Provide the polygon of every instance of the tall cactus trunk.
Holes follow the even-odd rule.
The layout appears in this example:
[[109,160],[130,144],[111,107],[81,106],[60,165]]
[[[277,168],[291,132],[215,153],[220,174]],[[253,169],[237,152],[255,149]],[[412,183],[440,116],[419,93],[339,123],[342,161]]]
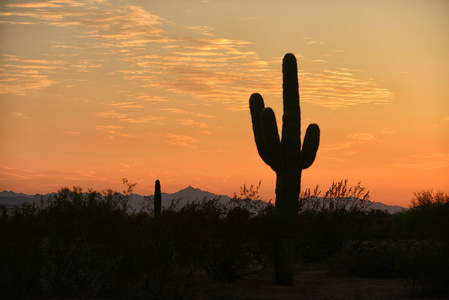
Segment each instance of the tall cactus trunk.
[[297,223],[301,175],[302,171],[310,166],[315,159],[318,148],[320,131],[318,125],[314,124],[309,125],[306,132],[302,149],[300,134],[300,113],[297,68],[296,59],[293,54],[286,54],[283,61],[283,94],[284,110],[282,132],[282,140],[280,140],[275,116],[271,108],[265,108],[264,101],[260,94],[252,94],[250,100],[250,108],[254,135],[257,149],[263,161],[271,167],[276,173],[276,197],[275,210],[277,237],[276,250],[274,261],[275,267],[275,283],[289,285],[293,284],[295,248],[295,228]]
[[300,184],[299,186],[301,171],[299,172],[285,172],[277,174],[276,185],[276,194],[275,213],[277,237],[275,248],[275,255],[274,259],[275,271],[275,276],[274,283],[284,285],[292,285],[294,276],[295,242],[295,232],[298,215],[299,198]]
[[299,200],[300,187],[301,171],[297,172],[288,172],[286,171],[282,173],[277,173],[276,184],[276,197],[275,210],[276,218],[279,224],[285,228],[286,224],[291,224],[296,222],[298,216]]

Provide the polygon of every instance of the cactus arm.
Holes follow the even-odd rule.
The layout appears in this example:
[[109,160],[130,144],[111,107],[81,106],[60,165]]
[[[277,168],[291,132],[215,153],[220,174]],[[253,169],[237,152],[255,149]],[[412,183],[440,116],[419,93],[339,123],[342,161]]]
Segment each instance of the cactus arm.
[[250,105],[250,109],[252,122],[255,141],[258,152],[263,161],[268,164],[265,152],[265,148],[262,130],[262,122],[261,118],[262,112],[264,108],[264,102],[262,97],[259,93],[255,93],[251,95],[249,103]]
[[300,166],[299,164],[300,169],[305,169],[309,167],[314,162],[319,145],[320,137],[320,130],[318,124],[310,124],[307,129],[306,132],[300,156]]
[[284,168],[284,164],[283,155],[282,156],[280,141],[277,124],[274,112],[271,108],[265,108],[262,112],[262,128],[265,150],[266,155],[267,159],[267,164],[277,173],[282,172]]
[[250,98],[250,108],[252,120],[254,136],[258,152],[263,161],[271,167],[276,172],[282,171],[283,163],[280,147],[280,140],[275,116],[273,111],[270,107],[265,109],[263,99],[260,94],[254,93]]

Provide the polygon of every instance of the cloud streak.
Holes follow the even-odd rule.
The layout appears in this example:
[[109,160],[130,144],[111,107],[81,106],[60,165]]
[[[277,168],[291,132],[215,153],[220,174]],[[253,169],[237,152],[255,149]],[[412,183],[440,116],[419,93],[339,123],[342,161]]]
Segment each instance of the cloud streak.
[[190,127],[207,128],[208,126],[208,124],[200,122],[194,121],[196,120],[188,119],[182,119],[178,120],[178,122],[185,126]]
[[420,169],[431,170],[436,169],[445,168],[449,167],[449,153],[421,153],[423,154],[418,154],[403,158],[398,161],[394,166],[399,167],[404,167],[414,169]]
[[302,101],[317,104],[331,108],[342,108],[354,105],[365,104],[380,104],[390,102],[393,98],[393,93],[387,89],[379,87],[373,80],[364,81],[356,77],[355,72],[348,72],[344,70],[336,70],[334,71],[325,69],[320,73],[312,74],[314,73],[300,72],[300,92]]
[[320,148],[320,152],[322,153],[326,153],[336,151],[347,150],[347,152],[351,154],[355,152],[353,151],[348,151],[355,146],[368,142],[379,141],[378,137],[370,133],[366,133],[362,132],[363,133],[353,133],[347,136],[349,140],[345,142],[328,145]]
[[196,149],[198,140],[190,136],[185,135],[181,135],[169,133],[161,134],[169,139],[166,140],[168,144],[176,146],[180,146],[192,149]]
[[102,118],[115,119],[122,122],[135,123],[147,123],[153,121],[160,121],[165,119],[165,117],[159,116],[151,116],[137,117],[134,115],[122,113],[118,113],[112,110],[109,111],[101,112],[94,113],[95,116]]
[[124,127],[115,125],[99,125],[95,127],[98,130],[106,133],[108,138],[112,140],[118,137],[131,138],[132,138],[135,136],[118,131],[124,129]]
[[60,60],[55,60],[51,61],[47,60],[29,59],[13,55],[3,54],[2,58],[4,62],[0,71],[0,94],[9,93],[20,95],[25,95],[48,87],[58,82],[51,78],[51,74],[64,68],[64,62]]
[[[1,16],[16,21],[28,18],[28,22],[63,28],[75,28],[80,32],[77,37],[91,50],[107,56],[113,55],[124,64],[111,71],[107,75],[119,75],[145,89],[156,89],[188,95],[205,103],[220,103],[232,110],[247,110],[247,100],[253,92],[281,96],[281,75],[277,67],[272,69],[271,64],[261,59],[256,52],[249,49],[251,42],[224,38],[213,35],[208,27],[199,27],[183,28],[180,34],[172,34],[171,23],[139,6],[122,4],[113,4],[108,1],[95,1],[53,0],[6,5],[11,11],[1,12]],[[333,70],[326,68],[322,72],[314,73],[300,71],[300,88],[303,101],[332,108],[342,108],[353,105],[374,103],[378,104],[390,102],[394,95],[387,89],[380,87],[372,80],[363,80],[358,78],[356,72],[349,72],[343,69]],[[58,82],[57,78],[47,75],[54,72],[55,64],[34,62],[29,69],[26,65],[15,64],[3,80],[0,92],[24,94],[28,91],[42,89]],[[97,63],[87,60],[64,66],[75,72],[98,72],[103,62]],[[19,80],[23,78],[25,70],[36,72],[29,82],[18,84]],[[326,43],[306,38],[305,43],[313,45],[322,45]],[[65,45],[58,43],[57,48],[70,50],[73,45]],[[315,60],[321,64],[326,64],[325,60]]]

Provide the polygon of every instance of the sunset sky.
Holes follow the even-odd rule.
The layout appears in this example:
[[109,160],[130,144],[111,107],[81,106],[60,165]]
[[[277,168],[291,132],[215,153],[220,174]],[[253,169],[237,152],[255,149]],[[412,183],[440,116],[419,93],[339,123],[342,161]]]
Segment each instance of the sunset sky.
[[183,1],[103,0],[79,0],[21,1],[3,0],[0,4],[0,189],[32,194],[53,192],[64,186],[123,189],[122,177],[137,185],[134,192],[144,195],[153,195],[154,180],[160,179],[163,192],[172,193],[190,185],[218,194],[232,195],[244,184],[256,184],[262,179],[261,194],[265,200],[274,199],[275,174],[259,157],[254,141],[248,103],[251,94],[258,91],[275,111],[279,127],[282,123],[282,58],[285,53],[294,53],[298,60],[303,130],[310,123],[318,123],[321,129],[321,142],[316,161],[302,176],[302,189],[319,185],[323,191],[334,181],[349,179],[349,185],[361,184],[371,191],[371,201],[408,206],[414,192],[428,188],[449,192],[449,0],[344,1],[188,0]]

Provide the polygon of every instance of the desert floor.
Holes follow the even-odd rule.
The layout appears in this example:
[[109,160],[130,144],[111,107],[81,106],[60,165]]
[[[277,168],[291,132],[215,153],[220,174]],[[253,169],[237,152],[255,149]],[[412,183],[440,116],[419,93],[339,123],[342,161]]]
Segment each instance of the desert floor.
[[305,266],[297,264],[296,266],[295,286],[280,286],[272,284],[272,269],[239,279],[232,283],[216,283],[205,280],[198,279],[190,288],[190,295],[197,299],[244,299],[248,300],[265,299],[302,299],[306,300],[313,299],[340,299],[344,300],[357,299],[361,300],[366,299],[414,299],[418,300],[427,299],[449,299],[448,297],[440,296],[425,296],[416,292],[412,292],[411,283],[402,279],[366,278],[357,277],[349,274],[340,274],[324,266],[311,265]]

